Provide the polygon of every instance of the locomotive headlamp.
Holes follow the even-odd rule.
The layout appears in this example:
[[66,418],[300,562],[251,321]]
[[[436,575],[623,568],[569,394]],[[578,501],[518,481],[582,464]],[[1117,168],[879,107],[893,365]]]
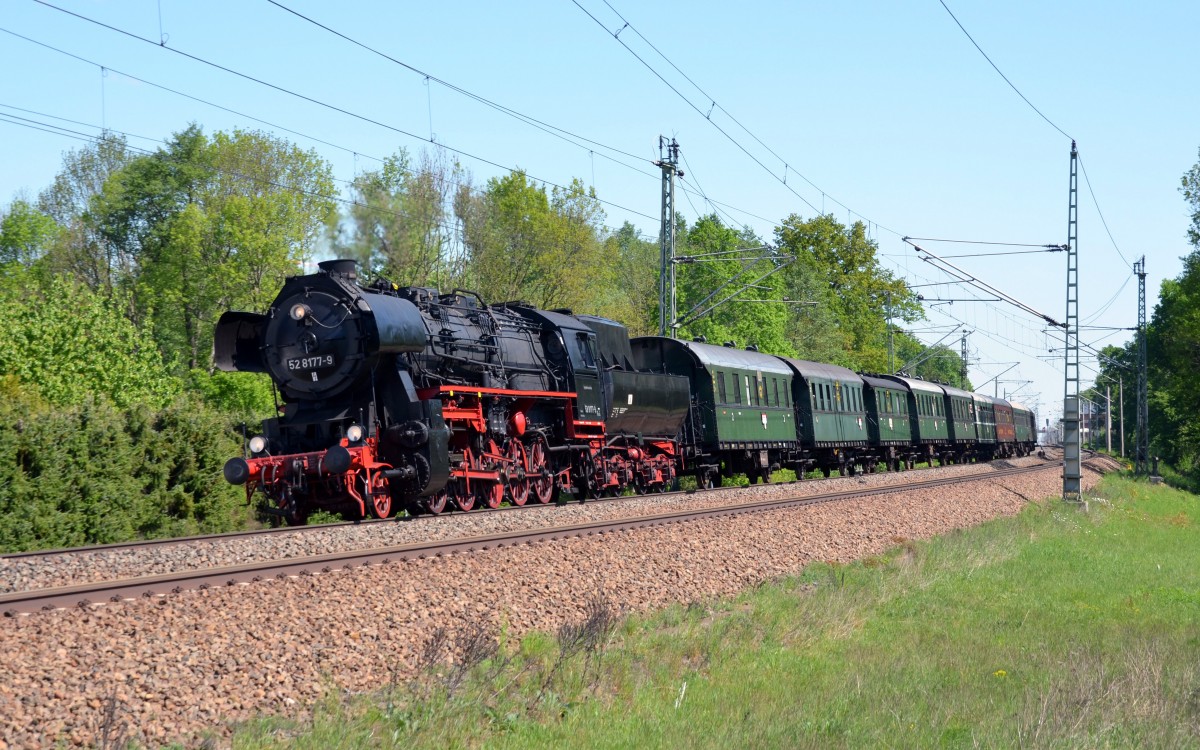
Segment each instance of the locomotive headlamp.
[[258,454],[263,452],[267,446],[267,441],[265,437],[260,435],[256,435],[249,440],[249,449],[252,454]]
[[310,308],[306,305],[302,303],[297,303],[290,308],[289,315],[293,320],[300,321],[307,317],[311,312]]
[[346,436],[349,442],[354,443],[360,442],[364,436],[364,428],[357,424],[351,424],[346,431]]

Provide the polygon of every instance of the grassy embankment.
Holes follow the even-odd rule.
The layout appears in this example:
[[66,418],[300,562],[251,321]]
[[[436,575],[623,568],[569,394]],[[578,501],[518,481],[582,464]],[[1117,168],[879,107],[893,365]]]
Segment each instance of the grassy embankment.
[[887,555],[847,566],[816,566],[799,579],[765,585],[733,601],[714,602],[609,622],[610,611],[598,605],[588,628],[504,644],[491,658],[484,638],[468,672],[432,665],[421,680],[393,685],[374,698],[330,696],[302,725],[272,718],[241,728],[234,747],[814,747],[1200,747],[1200,508],[1194,495],[1111,476],[1104,481],[1088,515],[1052,501],[1030,506],[1020,516],[927,542],[904,542]]

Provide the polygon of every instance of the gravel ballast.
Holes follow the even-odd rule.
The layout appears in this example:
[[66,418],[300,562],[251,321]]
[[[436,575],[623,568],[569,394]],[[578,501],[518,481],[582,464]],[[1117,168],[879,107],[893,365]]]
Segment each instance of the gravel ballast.
[[[634,612],[732,594],[769,579],[800,572],[810,561],[849,561],[885,551],[899,540],[925,538],[1018,512],[1027,501],[1060,493],[1061,468],[1048,465],[1045,471],[933,490],[909,491],[828,504],[685,523],[310,576],[199,591],[117,605],[49,612],[0,622],[0,748],[98,744],[111,703],[118,723],[137,739],[152,745],[172,740],[190,741],[207,728],[223,734],[231,722],[263,713],[291,713],[314,702],[329,686],[353,692],[377,689],[412,669],[419,648],[437,625],[459,630],[466,622],[504,623],[513,638],[580,618],[588,601],[601,592],[614,605]],[[584,513],[615,508],[615,504],[577,506]],[[1084,487],[1091,488],[1099,473],[1085,469]],[[814,493],[837,488],[814,482]],[[556,517],[554,524],[583,522]],[[808,485],[789,485],[791,495]],[[494,532],[471,529],[457,535]],[[949,467],[943,471],[988,467]]]
[[[613,501],[584,503],[570,502],[562,506],[526,508],[496,513],[484,511],[390,522],[307,529],[290,533],[234,537],[141,548],[107,549],[74,553],[0,559],[0,592],[22,591],[83,583],[277,560],[339,552],[567,525],[732,504],[759,499],[805,496],[864,487],[880,487],[935,478],[995,473],[994,464],[968,464],[900,473],[883,473],[779,485],[724,489],[705,493],[628,497]],[[1014,466],[1030,466],[1045,463],[1041,458],[1029,457],[1006,462]]]

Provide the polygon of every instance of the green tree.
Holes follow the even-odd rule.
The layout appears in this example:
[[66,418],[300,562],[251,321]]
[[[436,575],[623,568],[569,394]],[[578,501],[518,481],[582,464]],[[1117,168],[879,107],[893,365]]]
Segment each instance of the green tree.
[[53,245],[59,235],[59,228],[52,218],[41,211],[24,199],[19,199],[12,202],[7,211],[0,215],[0,267],[12,263],[28,267],[41,258]]
[[271,135],[250,131],[218,132],[210,139],[195,125],[174,136],[166,148],[132,160],[109,179],[93,209],[106,243],[136,263],[134,318],[149,320],[162,350],[188,368],[209,368],[213,325],[221,312],[229,308],[264,309],[286,276],[295,272],[309,256],[335,214],[330,166],[311,151],[305,151]]
[[607,237],[605,243],[606,267],[612,270],[610,287],[616,296],[611,317],[627,325],[631,336],[655,335],[658,331],[658,277],[660,262],[659,244],[642,239],[637,229],[630,222],[625,222],[618,230]]
[[455,196],[460,189],[471,190],[470,177],[458,163],[449,163],[442,152],[422,152],[419,164],[414,167],[407,152],[402,150],[386,160],[380,169],[360,174],[353,182],[354,202],[349,209],[347,222],[334,233],[334,248],[340,256],[356,258],[368,272],[382,275],[402,285],[445,287],[457,286],[462,274],[462,251],[453,213]]
[[860,221],[847,228],[829,214],[806,220],[793,213],[775,230],[779,249],[809,261],[798,266],[798,272],[812,275],[806,293],[820,295],[816,302],[830,307],[842,336],[843,359],[838,363],[862,370],[883,371],[887,365],[887,321],[889,310],[892,318],[911,322],[923,316],[919,302],[903,281],[881,267],[877,255],[877,242],[867,237],[865,225]]
[[66,272],[94,289],[110,290],[132,274],[134,260],[106,240],[97,222],[94,210],[96,203],[104,194],[110,178],[124,167],[133,156],[122,136],[105,133],[96,142],[64,154],[62,169],[56,176],[52,185],[41,192],[38,201],[38,209],[55,220],[60,229],[44,260],[48,276]]
[[612,270],[604,255],[603,212],[593,190],[585,188],[578,178],[565,188],[555,187],[551,192],[531,182],[520,170],[490,180],[482,194],[459,195],[455,203],[456,215],[462,223],[468,260],[467,281],[491,301],[523,300],[543,308],[572,307],[578,312],[605,313]]
[[[1200,160],[1182,175],[1180,190],[1191,214],[1187,235],[1193,249],[1183,260],[1183,269],[1176,278],[1163,281],[1156,306],[1147,329],[1149,392],[1150,444],[1152,455],[1161,455],[1181,470],[1194,476],[1200,473],[1200,426],[1195,418],[1196,404],[1200,402],[1200,303]],[[1130,344],[1127,356],[1131,360],[1136,350],[1136,341]]]
[[1191,211],[1191,222],[1188,228],[1188,238],[1190,243],[1196,250],[1200,251],[1200,159],[1196,164],[1182,176],[1180,189]]
[[221,480],[222,463],[239,449],[225,417],[190,398],[181,398],[160,409],[138,403],[122,409],[103,396],[86,397],[77,405],[55,408],[12,376],[0,376],[0,552],[101,543],[244,528],[251,518],[241,490]]
[[34,389],[47,401],[56,406],[77,405],[96,395],[103,395],[122,408],[138,403],[160,406],[172,400],[180,391],[180,383],[170,374],[152,337],[132,324],[123,314],[126,302],[120,293],[111,298],[66,275],[56,277],[43,286],[30,271],[10,265],[0,284],[0,305],[7,313],[0,317],[0,375],[10,375],[27,388]]
[[777,267],[788,259],[778,256],[749,230],[738,231],[724,225],[715,214],[700,218],[677,242],[676,256],[693,260],[678,264],[677,277],[678,317],[687,324],[678,332],[681,337],[704,336],[711,344],[733,341],[739,346],[755,345],[764,352],[787,355],[797,353],[784,333],[788,312]]

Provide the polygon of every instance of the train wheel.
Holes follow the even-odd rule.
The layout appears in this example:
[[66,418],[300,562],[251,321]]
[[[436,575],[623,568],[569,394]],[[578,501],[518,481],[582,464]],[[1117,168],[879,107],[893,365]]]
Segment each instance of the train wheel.
[[715,485],[713,478],[713,472],[707,471],[697,475],[697,485],[702,489],[713,489]]
[[480,482],[476,491],[479,504],[490,509],[498,508],[502,503],[504,496],[504,485],[499,482]]
[[530,482],[528,478],[528,467],[526,452],[523,445],[517,440],[511,440],[507,447],[506,455],[512,462],[513,466],[510,470],[514,476],[509,476],[508,489],[512,504],[518,506],[524,506],[530,495]]
[[307,524],[308,516],[307,512],[294,507],[284,511],[283,517],[287,526],[303,526]]
[[526,452],[528,464],[529,487],[534,498],[541,504],[547,504],[554,498],[555,490],[555,481],[549,471],[544,443],[539,439],[529,445]]
[[472,491],[467,491],[462,487],[458,487],[452,498],[457,508],[463,512],[468,512],[474,508],[476,499],[475,495]]
[[445,488],[423,500],[424,508],[430,513],[436,515],[444,512],[447,506],[449,498],[449,493]]
[[633,488],[636,495],[646,495],[649,491],[649,487],[645,476],[647,472],[644,468],[644,464],[635,469],[635,474],[633,480]]
[[388,481],[381,471],[372,472],[367,495],[363,500],[369,500],[368,505],[370,512],[375,518],[384,519],[390,515],[392,510],[392,496]]

